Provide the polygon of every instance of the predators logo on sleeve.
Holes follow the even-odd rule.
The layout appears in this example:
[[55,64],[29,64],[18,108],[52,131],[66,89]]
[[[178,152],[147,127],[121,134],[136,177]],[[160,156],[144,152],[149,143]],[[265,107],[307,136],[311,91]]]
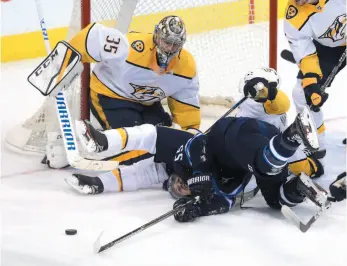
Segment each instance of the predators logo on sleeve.
[[132,94],[136,99],[142,102],[150,102],[159,101],[165,98],[166,98],[165,92],[159,87],[154,87],[138,85],[131,83],[130,84],[134,89],[135,90]]
[[290,5],[287,10],[286,15],[286,19],[288,19],[288,20],[293,18],[294,17],[298,14],[298,10],[295,6],[291,5]]
[[319,37],[319,39],[329,38],[330,39],[334,42],[339,41],[345,38],[346,30],[346,25],[347,19],[346,14],[345,14],[338,16],[334,21],[331,26],[330,25],[326,32]]

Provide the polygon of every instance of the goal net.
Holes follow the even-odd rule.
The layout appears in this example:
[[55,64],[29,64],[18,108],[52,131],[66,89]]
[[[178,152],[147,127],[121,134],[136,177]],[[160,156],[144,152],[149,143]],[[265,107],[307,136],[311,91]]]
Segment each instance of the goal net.
[[[71,19],[68,30],[67,40],[71,39],[78,31],[92,22],[99,22],[111,27],[115,27],[125,33],[129,31],[145,32],[152,33],[155,25],[166,15],[179,15],[185,22],[187,29],[187,41],[184,47],[194,55],[196,61],[200,84],[200,101],[202,105],[216,105],[231,106],[240,96],[238,86],[240,78],[251,68],[265,66],[276,68],[277,40],[277,0],[136,0],[73,0]],[[57,127],[53,102],[46,100],[34,115],[16,127],[7,134],[6,139],[7,146],[14,147],[21,151],[28,151],[39,153],[45,153],[46,135],[47,130],[52,130],[52,125]],[[89,118],[89,78],[91,66],[85,65],[85,69],[80,79],[76,81],[68,93],[68,101],[72,110],[72,115],[75,119],[80,117]]]

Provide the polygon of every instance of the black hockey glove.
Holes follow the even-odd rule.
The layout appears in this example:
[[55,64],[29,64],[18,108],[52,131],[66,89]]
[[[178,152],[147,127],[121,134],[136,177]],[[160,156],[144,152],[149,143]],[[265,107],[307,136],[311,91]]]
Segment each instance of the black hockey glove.
[[320,85],[316,84],[318,83],[314,83],[309,85],[304,88],[305,97],[307,105],[310,106],[312,111],[317,112],[321,109],[320,108],[325,102],[328,98],[329,94],[327,93],[322,93],[320,89]]
[[[213,192],[212,185],[212,179],[211,168],[209,163],[207,159],[207,152],[206,148],[207,142],[207,136],[203,134],[198,134],[188,140],[186,144],[181,146],[176,153],[175,158],[174,165],[174,169],[175,173],[179,174],[186,183],[191,191],[191,196],[199,196],[205,200],[209,200],[212,196]],[[191,174],[187,174],[188,171]]]
[[[202,200],[198,201],[193,204],[188,205],[180,211],[176,212],[174,216],[175,220],[179,222],[190,222],[201,216],[206,216],[225,213],[228,212],[231,207],[233,202],[230,202],[223,197],[218,195],[214,194],[212,198],[209,202]],[[174,208],[178,206],[187,202],[193,198],[191,197],[184,197],[177,200],[174,204]]]
[[[198,205],[198,202],[194,202],[196,203],[189,204],[185,207],[175,213],[174,216],[175,220],[179,222],[190,222],[194,220],[201,215],[200,209]],[[187,197],[183,197],[175,201],[174,205],[173,206],[174,210],[176,208],[180,205],[185,204],[193,198],[188,196]]]
[[[277,92],[278,94],[277,83],[275,82],[269,82],[264,78],[259,77],[249,80],[244,86],[244,95],[250,97],[256,101],[259,102],[265,102],[268,100],[272,101],[276,98]],[[263,88],[262,88],[258,85],[262,83],[264,85]]]
[[346,172],[344,172],[339,175],[338,176],[337,178],[329,187],[330,192],[336,201],[341,201],[345,199],[346,199]]

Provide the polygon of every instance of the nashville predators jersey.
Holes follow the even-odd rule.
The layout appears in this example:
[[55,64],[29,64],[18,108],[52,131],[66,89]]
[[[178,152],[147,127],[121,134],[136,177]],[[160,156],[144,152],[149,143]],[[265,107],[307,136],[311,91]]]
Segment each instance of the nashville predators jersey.
[[289,0],[286,10],[286,13],[284,23],[284,32],[289,42],[290,47],[296,61],[299,65],[304,74],[310,72],[321,74],[319,69],[313,69],[315,68],[319,68],[318,61],[316,54],[316,49],[313,40],[325,46],[334,47],[346,45],[346,24],[347,20],[346,13],[346,0],[319,0],[317,4],[306,4],[302,6],[296,5],[295,0]]
[[278,93],[273,101],[268,100],[264,103],[256,102],[252,99],[248,99],[240,105],[236,115],[238,117],[247,117],[256,118],[274,125],[282,131],[287,126],[286,122],[286,114],[289,110],[290,106],[290,101],[287,95],[282,91],[278,89]]
[[199,128],[200,122],[200,113],[198,93],[199,86],[194,57],[187,51],[183,48],[179,55],[172,59],[166,71],[163,74],[157,64],[155,47],[152,34],[142,33],[128,33],[126,36],[115,29],[104,26],[100,24],[95,23],[90,25],[77,34],[69,43],[81,53],[83,62],[92,63],[96,63],[92,71],[91,76],[90,88],[93,92],[104,95],[111,98],[116,98],[136,102],[145,105],[150,105],[163,99],[168,97],[168,103],[174,122],[178,124],[183,128]]

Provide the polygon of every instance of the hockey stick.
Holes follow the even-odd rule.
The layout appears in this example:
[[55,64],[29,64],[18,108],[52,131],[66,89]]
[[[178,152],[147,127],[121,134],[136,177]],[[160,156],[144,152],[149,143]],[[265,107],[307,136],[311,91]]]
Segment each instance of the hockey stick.
[[283,59],[291,63],[296,64],[296,62],[292,52],[286,49],[285,49],[283,50],[282,50],[280,54]]
[[[335,77],[339,69],[343,63],[346,59],[346,49],[342,54],[337,64],[333,69],[324,83],[321,87],[321,91],[324,93],[326,89],[331,82]],[[295,64],[296,62],[295,60],[292,52],[288,50],[283,50],[281,53],[281,57],[286,60],[290,62]]]
[[128,233],[104,245],[100,245],[100,240],[103,233],[104,232],[101,232],[94,245],[94,251],[95,253],[99,253],[104,251],[121,242],[139,233],[164,220],[175,214],[178,210],[179,211],[187,206],[191,204],[193,204],[199,200],[199,196],[197,196],[189,201],[176,207],[176,208],[162,215],[147,223]]
[[249,97],[245,96],[236,103],[221,117],[211,126],[204,132],[207,133],[208,133],[215,124],[220,120],[224,118],[229,115],[229,114],[241,105],[241,104]]
[[[57,97],[55,97],[56,113],[58,117],[60,127],[63,137],[64,145],[67,156],[68,161],[71,166],[75,168],[86,170],[101,170],[108,171],[116,169],[118,166],[119,162],[115,161],[102,161],[90,160],[82,157],[79,153],[76,139],[76,135],[73,127],[71,115],[68,107],[64,91],[60,91]],[[35,0],[37,11],[39,17],[41,29],[46,48],[48,55],[51,52],[48,34],[46,28],[42,10],[40,0]]]
[[321,215],[321,214],[331,206],[331,202],[328,200],[327,200],[324,206],[318,209],[318,210],[306,223],[301,220],[295,213],[292,209],[285,205],[282,206],[281,211],[284,216],[289,220],[291,221],[299,228],[301,232],[307,232],[308,230],[311,226]]
[[338,62],[338,63],[333,69],[324,83],[321,87],[321,91],[324,93],[326,89],[330,84],[335,77],[339,69],[343,63],[346,59],[346,51],[345,49],[341,56]]
[[[100,234],[94,244],[94,250],[95,254],[103,252],[104,250],[108,249],[117,244],[150,227],[171,216],[181,209],[185,207],[190,204],[194,203],[199,200],[198,196],[184,204],[179,206],[172,210],[153,220],[130,232],[104,245],[100,245],[100,240],[103,234],[103,232]],[[255,197],[260,188],[256,187],[252,190],[244,193],[243,197],[245,202]],[[238,201],[239,197],[237,197]]]

